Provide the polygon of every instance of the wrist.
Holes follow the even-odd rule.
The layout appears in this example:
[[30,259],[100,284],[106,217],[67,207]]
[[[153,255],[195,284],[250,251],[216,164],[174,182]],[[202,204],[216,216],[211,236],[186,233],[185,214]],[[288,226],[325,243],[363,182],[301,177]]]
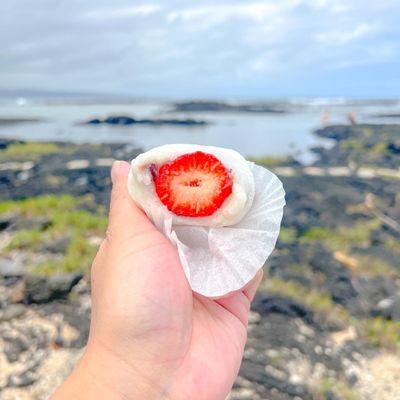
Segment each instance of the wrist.
[[159,386],[159,381],[154,379],[134,365],[126,362],[111,352],[99,346],[88,345],[84,354],[69,377],[50,399],[53,400],[68,400],[72,398],[76,400],[132,400],[142,399],[151,400],[170,400],[165,390]]

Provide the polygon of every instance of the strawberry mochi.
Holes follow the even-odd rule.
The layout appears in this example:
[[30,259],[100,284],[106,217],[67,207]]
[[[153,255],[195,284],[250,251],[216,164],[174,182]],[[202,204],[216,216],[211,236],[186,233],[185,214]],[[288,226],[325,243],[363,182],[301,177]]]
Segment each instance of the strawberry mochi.
[[128,181],[128,190],[134,200],[147,214],[151,215],[158,210],[171,218],[174,225],[191,225],[216,227],[229,226],[236,224],[244,217],[251,207],[254,199],[255,191],[254,178],[248,162],[238,153],[233,150],[208,146],[181,144],[172,144],[158,147],[140,155],[133,160]]

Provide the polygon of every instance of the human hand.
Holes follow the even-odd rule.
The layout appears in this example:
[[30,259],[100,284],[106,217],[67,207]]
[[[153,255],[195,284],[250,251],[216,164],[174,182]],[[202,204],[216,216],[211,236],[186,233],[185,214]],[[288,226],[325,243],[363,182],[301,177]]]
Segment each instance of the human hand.
[[92,313],[89,339],[85,353],[73,372],[53,396],[52,400],[73,399],[86,399],[106,400],[120,399],[223,400],[228,395],[239,369],[247,336],[246,331],[249,308],[262,276],[262,271],[242,290],[219,299],[210,299],[192,292],[184,274],[176,249],[154,226],[142,211],[134,204],[127,191],[127,177],[130,165],[125,162],[115,162],[112,171],[113,186],[107,235],[99,250],[92,267]]

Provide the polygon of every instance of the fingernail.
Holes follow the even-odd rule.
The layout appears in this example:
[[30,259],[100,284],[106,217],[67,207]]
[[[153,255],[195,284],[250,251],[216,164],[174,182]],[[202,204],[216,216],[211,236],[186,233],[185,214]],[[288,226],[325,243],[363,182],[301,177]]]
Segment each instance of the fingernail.
[[124,164],[123,161],[121,161],[117,160],[113,162],[111,170],[111,179],[113,183],[114,183]]

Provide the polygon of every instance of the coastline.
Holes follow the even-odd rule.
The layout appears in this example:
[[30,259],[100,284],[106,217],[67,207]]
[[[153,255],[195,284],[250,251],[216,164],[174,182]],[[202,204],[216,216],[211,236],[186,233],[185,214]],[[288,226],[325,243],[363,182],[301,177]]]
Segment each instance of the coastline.
[[[400,264],[400,233],[397,229],[400,213],[399,193],[400,125],[340,125],[317,130],[316,135],[335,141],[331,148],[314,148],[318,158],[310,167],[293,160],[269,157],[255,161],[273,170],[283,181],[287,194],[287,206],[277,247],[268,262],[264,281],[254,304],[249,327],[249,338],[241,371],[230,399],[318,399],[331,393],[341,399],[372,393],[371,398],[392,399],[397,395],[396,371],[400,366],[400,360],[396,355],[400,348]],[[87,336],[90,311],[88,273],[92,257],[104,231],[110,185],[109,172],[113,159],[132,159],[141,151],[128,144],[77,144],[62,142],[30,142],[0,139],[0,284],[0,342],[5,361],[6,380],[0,383],[0,389],[9,394],[22,393],[32,399],[43,399],[63,377],[79,355]],[[384,363],[387,367],[383,376],[377,365]],[[27,329],[27,320],[35,329]]]

